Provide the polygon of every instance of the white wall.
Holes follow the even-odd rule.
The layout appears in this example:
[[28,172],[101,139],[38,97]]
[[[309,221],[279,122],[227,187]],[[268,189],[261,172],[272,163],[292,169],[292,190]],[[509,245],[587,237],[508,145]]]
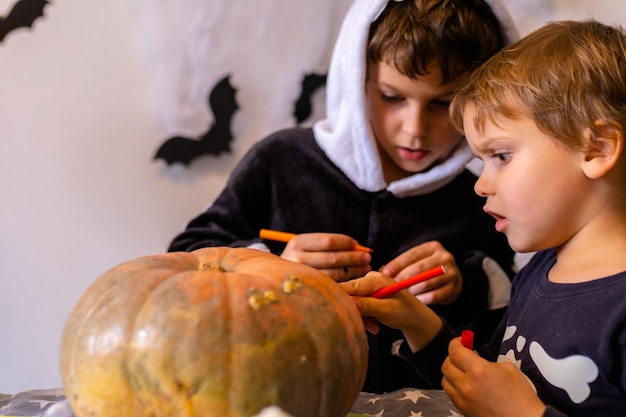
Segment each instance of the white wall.
[[57,368],[61,328],[69,311],[90,282],[111,266],[133,257],[164,251],[168,242],[192,214],[200,210],[222,185],[230,165],[227,158],[211,165],[201,163],[188,170],[179,166],[169,169],[151,160],[162,136],[155,118],[131,16],[127,1],[55,0],[46,10],[46,20],[36,22],[33,35],[27,30],[14,31],[0,47],[0,392],[11,392],[32,388],[61,386]]
[[[232,156],[218,159],[206,157],[187,168],[180,166],[167,167],[161,162],[154,162],[151,157],[166,135],[153,104],[154,93],[148,80],[149,69],[144,64],[136,25],[128,1],[52,0],[44,19],[36,23],[33,32],[25,29],[10,34],[0,46],[0,393],[14,393],[26,389],[59,387],[58,362],[60,333],[67,314],[92,280],[112,266],[137,256],[161,252],[183,225],[217,194],[234,162],[245,149],[240,149]],[[594,16],[609,23],[626,23],[626,6],[619,0],[587,1],[545,1],[509,0],[522,23],[522,33],[526,33],[546,20]]]

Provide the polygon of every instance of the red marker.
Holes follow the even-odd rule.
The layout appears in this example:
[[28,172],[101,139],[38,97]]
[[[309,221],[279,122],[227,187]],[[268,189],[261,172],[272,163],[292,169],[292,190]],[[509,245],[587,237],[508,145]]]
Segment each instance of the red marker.
[[445,273],[443,265],[439,265],[439,266],[429,269],[404,280],[382,288],[370,295],[370,297],[377,298],[384,298],[392,295],[403,289],[410,287],[416,284],[441,275]]
[[470,330],[463,330],[461,334],[461,342],[463,346],[471,350],[473,349],[473,343],[474,335],[472,331]]

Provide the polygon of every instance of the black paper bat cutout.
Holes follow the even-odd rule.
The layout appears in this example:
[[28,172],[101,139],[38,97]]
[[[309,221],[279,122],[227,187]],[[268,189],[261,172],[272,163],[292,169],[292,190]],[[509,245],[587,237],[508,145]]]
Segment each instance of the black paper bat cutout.
[[306,120],[312,114],[312,102],[311,104],[312,95],[321,87],[325,85],[327,76],[325,74],[321,75],[312,73],[310,74],[306,74],[303,79],[301,93],[295,104],[295,106],[293,114],[296,119],[297,124],[299,124]]
[[204,154],[218,155],[224,152],[231,153],[230,145],[233,139],[230,124],[235,111],[239,108],[235,100],[236,89],[229,84],[229,76],[226,76],[216,84],[209,96],[209,106],[214,116],[214,122],[206,133],[198,139],[194,139],[180,136],[172,137],[162,144],[156,153],[154,159],[162,158],[170,165],[177,162],[187,165],[195,158]]
[[36,19],[44,16],[44,8],[50,2],[46,0],[19,0],[14,5],[9,13],[6,17],[0,17],[0,42],[2,42],[8,33],[16,29],[24,27],[32,28],[32,25]]

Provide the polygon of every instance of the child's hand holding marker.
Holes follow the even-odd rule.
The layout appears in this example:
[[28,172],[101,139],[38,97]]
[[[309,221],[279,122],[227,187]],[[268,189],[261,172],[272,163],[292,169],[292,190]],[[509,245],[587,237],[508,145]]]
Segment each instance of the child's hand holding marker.
[[384,298],[392,295],[403,289],[406,289],[416,284],[441,275],[445,273],[444,265],[440,265],[438,266],[427,270],[401,281],[396,282],[378,290],[369,296],[376,298]]
[[410,348],[414,351],[419,350],[431,341],[441,329],[443,324],[441,318],[430,308],[420,301],[408,291],[402,291],[420,281],[431,279],[441,275],[445,272],[442,265],[439,265],[406,280],[397,282],[391,278],[379,272],[371,272],[363,277],[346,282],[339,283],[353,298],[358,309],[363,317],[366,328],[369,332],[376,334],[379,329],[379,323],[401,330],[404,334]]
[[474,333],[470,330],[463,330],[461,334],[461,341],[462,345],[468,349],[472,350],[473,348]]
[[[288,242],[292,239],[296,237],[297,235],[293,233],[272,230],[268,229],[261,229],[259,234],[260,238],[265,239],[278,241],[283,242]],[[369,252],[373,252],[373,249],[360,245],[357,241],[354,244],[354,250],[359,251]]]
[[336,233],[327,233],[317,232],[297,234],[266,229],[261,229],[259,235],[263,239],[283,242],[287,243],[281,254],[282,258],[295,262],[305,264],[317,269],[339,282],[363,276],[371,270],[370,262],[372,249],[359,244],[356,240],[349,236]]

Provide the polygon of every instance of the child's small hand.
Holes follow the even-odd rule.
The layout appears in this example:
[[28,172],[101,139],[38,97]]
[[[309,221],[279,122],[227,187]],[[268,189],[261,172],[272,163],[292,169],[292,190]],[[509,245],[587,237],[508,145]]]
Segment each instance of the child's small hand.
[[449,304],[455,301],[461,293],[463,282],[461,274],[452,255],[438,241],[430,241],[414,247],[401,254],[381,268],[381,272],[399,281],[403,280],[420,272],[434,267],[438,265],[444,265],[446,273],[436,278],[420,283],[409,288],[410,292],[416,296],[419,300],[428,305],[437,304]]
[[460,337],[452,340],[449,346],[449,355],[442,367],[443,375],[442,386],[455,405],[464,415],[475,417],[517,417],[521,415],[528,417],[541,417],[545,410],[545,404],[537,397],[534,388],[520,370],[513,363],[495,363],[487,361],[462,345]]
[[363,317],[366,328],[375,334],[378,329],[377,323],[372,320],[382,323],[389,327],[399,329],[403,332],[408,343],[413,351],[419,350],[433,339],[441,328],[442,324],[441,320],[432,310],[422,303],[406,290],[401,291],[390,297],[381,299],[369,297],[369,295],[384,287],[396,283],[393,279],[379,272],[370,272],[364,277],[341,283],[340,284],[348,293],[353,296],[358,309]]
[[362,276],[371,270],[370,264],[372,256],[367,252],[355,250],[356,241],[347,235],[330,233],[303,233],[296,236],[289,241],[281,255],[282,258],[295,262],[308,265],[317,269],[339,282]]
[[395,283],[394,280],[378,272],[370,272],[364,277],[339,284],[347,291],[349,295],[355,296],[355,302],[359,311],[363,316],[373,318],[390,327],[401,329],[409,325],[415,318],[416,305],[420,303],[406,291],[400,291],[395,296],[384,299],[378,299],[367,296],[384,287]]

